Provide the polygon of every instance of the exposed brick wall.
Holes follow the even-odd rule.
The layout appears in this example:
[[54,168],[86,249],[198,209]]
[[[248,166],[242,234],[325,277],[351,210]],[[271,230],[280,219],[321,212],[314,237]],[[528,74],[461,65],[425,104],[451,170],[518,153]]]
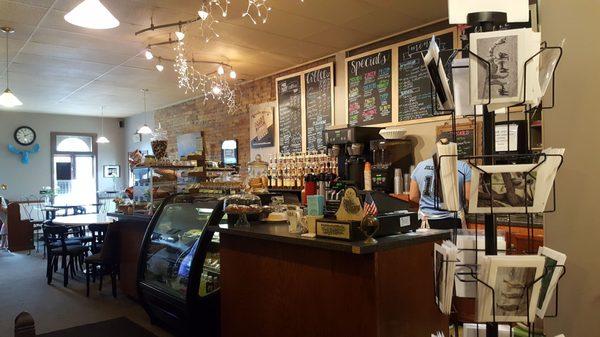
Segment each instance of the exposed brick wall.
[[204,135],[205,146],[208,160],[220,161],[220,148],[222,141],[230,139],[238,139],[238,146],[239,162],[244,166],[250,160],[249,105],[258,104],[276,100],[276,92],[275,79],[279,77],[314,67],[324,63],[333,62],[335,58],[327,58],[281,73],[244,84],[239,87],[237,94],[240,110],[233,114],[228,114],[224,106],[212,100],[205,101],[201,98],[189,101],[155,111],[155,123],[160,123],[163,129],[167,131],[169,142],[168,149],[169,155],[177,155],[176,136],[183,134],[202,131]]

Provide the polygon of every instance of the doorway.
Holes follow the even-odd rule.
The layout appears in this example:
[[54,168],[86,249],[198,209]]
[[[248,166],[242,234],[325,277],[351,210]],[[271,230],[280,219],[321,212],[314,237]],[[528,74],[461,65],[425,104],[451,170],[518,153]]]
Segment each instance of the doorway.
[[64,133],[52,133],[52,186],[56,194],[54,201],[55,205],[83,206],[89,212],[95,209],[91,205],[97,203],[97,147],[94,134]]

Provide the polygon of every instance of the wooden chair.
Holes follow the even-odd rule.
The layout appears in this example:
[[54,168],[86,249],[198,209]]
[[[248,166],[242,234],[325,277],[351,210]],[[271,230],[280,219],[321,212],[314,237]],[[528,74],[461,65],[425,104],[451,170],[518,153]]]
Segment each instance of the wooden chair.
[[53,273],[58,267],[58,259],[61,258],[63,273],[63,284],[66,288],[68,284],[69,273],[73,278],[75,275],[75,261],[82,261],[89,248],[78,244],[68,244],[67,241],[68,229],[63,226],[54,226],[44,225],[43,229],[44,233],[44,239],[47,250],[47,283],[51,284],[53,277]]
[[35,337],[36,335],[35,328],[35,324],[33,319],[31,315],[27,312],[22,312],[16,317],[15,321],[14,332],[14,337]]
[[92,224],[88,226],[88,230],[90,231],[92,239],[91,242],[91,253],[94,254],[100,253],[105,237],[107,231],[108,225],[104,224]]
[[85,258],[86,282],[86,296],[89,297],[90,285],[90,279],[92,276],[95,282],[96,277],[100,277],[99,284],[99,291],[102,291],[103,279],[104,275],[110,275],[112,290],[112,294],[116,299],[117,293],[117,286],[116,281],[119,270],[118,238],[116,229],[110,229],[114,224],[107,225],[107,227],[103,242],[99,253],[94,254]]

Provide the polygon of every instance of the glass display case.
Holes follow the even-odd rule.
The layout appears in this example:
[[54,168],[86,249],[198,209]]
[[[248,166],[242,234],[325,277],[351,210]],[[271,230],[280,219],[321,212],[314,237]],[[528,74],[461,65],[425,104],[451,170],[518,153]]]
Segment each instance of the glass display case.
[[133,200],[138,203],[141,202],[153,203],[156,201],[160,201],[164,198],[170,195],[182,192],[187,185],[196,181],[195,177],[189,177],[186,173],[191,167],[168,166],[163,167],[137,166],[132,169],[133,177]]
[[193,195],[179,194],[166,198],[160,205],[148,227],[142,247],[138,279],[138,286],[141,300],[152,321],[182,335],[193,335],[201,329],[201,336],[218,336],[219,326],[219,283],[220,267],[218,234],[204,230],[209,226],[216,226],[227,221],[223,211],[223,203],[214,199],[201,198]]

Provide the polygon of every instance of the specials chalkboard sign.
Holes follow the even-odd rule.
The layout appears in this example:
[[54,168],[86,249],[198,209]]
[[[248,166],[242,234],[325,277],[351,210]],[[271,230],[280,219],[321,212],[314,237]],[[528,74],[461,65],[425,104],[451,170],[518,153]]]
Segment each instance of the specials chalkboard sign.
[[326,147],[324,140],[324,132],[326,127],[332,124],[332,98],[333,82],[332,65],[304,73],[305,93],[306,125],[306,151],[324,150]]
[[[431,41],[431,34],[430,36],[402,45],[398,47],[398,69],[399,101],[398,120],[403,121],[421,119],[435,116],[442,113],[432,109],[432,86],[424,64],[421,52],[426,53]],[[453,31],[434,36],[440,50],[444,50],[453,49],[455,39]],[[445,52],[440,54],[442,64],[446,65],[451,53]],[[446,69],[447,76],[450,77],[451,73],[450,69]]]
[[278,114],[279,136],[279,149],[281,154],[286,154],[302,152],[302,137],[300,136],[302,132],[302,107],[301,76],[300,75],[277,81],[277,98]]
[[[478,122],[476,128],[474,123],[470,123],[460,124],[456,126],[456,138],[458,157],[462,159],[466,157],[480,154],[482,149],[482,134],[483,126],[482,122]],[[438,141],[443,138],[453,141],[453,133],[451,125],[446,124],[442,126],[438,126],[436,132]]]
[[374,53],[347,61],[348,109],[348,122],[350,126],[360,126],[392,122],[392,49]]

